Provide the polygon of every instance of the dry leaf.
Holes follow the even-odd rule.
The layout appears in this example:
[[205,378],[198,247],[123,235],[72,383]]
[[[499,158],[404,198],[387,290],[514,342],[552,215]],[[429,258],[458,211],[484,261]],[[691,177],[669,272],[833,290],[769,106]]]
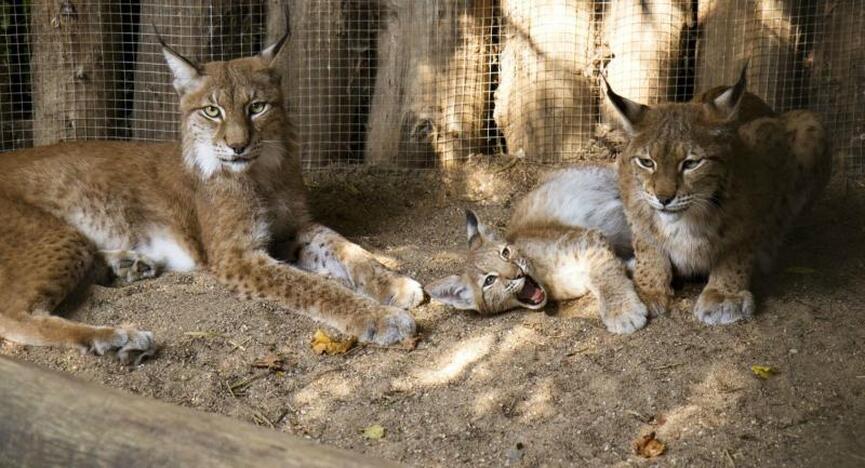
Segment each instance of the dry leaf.
[[357,338],[351,337],[345,340],[335,340],[329,336],[323,331],[323,330],[317,329],[312,340],[311,347],[314,352],[318,354],[322,354],[326,353],[330,355],[345,353],[354,346]]
[[368,427],[364,429],[363,434],[364,438],[375,440],[383,438],[385,435],[385,430],[383,426],[376,424]]
[[634,442],[634,450],[636,454],[645,458],[653,458],[661,455],[665,452],[666,446],[655,437],[655,432],[650,433],[642,436]]
[[252,366],[256,368],[260,368],[269,369],[275,371],[282,371],[287,370],[288,366],[284,356],[278,353],[269,353],[253,361]]
[[752,372],[758,377],[765,380],[778,372],[774,368],[769,366],[752,365],[751,368]]

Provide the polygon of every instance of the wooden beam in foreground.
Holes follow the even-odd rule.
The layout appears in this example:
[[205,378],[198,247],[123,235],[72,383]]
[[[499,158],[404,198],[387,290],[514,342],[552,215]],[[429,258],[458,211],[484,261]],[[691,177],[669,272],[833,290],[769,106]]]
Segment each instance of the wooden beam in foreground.
[[25,467],[30,466],[121,466],[125,468],[141,466],[236,466],[331,467],[335,466],[374,467],[400,466],[393,463],[322,445],[225,417],[206,413],[125,393],[0,356],[0,465]]

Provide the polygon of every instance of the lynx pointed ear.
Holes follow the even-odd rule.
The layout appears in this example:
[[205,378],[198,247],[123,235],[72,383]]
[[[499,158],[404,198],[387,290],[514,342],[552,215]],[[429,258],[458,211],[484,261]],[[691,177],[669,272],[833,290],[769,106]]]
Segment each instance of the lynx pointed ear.
[[465,209],[466,220],[467,238],[470,248],[476,241],[480,241],[479,220],[476,214],[470,209]]
[[606,79],[603,73],[601,76],[604,82],[606,89],[606,94],[610,102],[616,110],[622,124],[627,132],[632,135],[636,133],[636,129],[649,107],[645,105],[632,101],[615,93]]
[[730,120],[734,118],[745,94],[747,83],[747,74],[748,62],[746,62],[742,69],[739,79],[736,84],[721,92],[717,97],[707,104],[714,115],[724,120]]
[[181,95],[185,94],[188,90],[196,86],[202,76],[201,70],[197,64],[181,55],[165,43],[155,26],[156,25],[152,25],[161,46],[164,57],[173,75],[173,85],[177,92]]
[[450,275],[433,282],[424,287],[425,291],[429,294],[431,298],[460,310],[475,310],[475,302],[474,293],[471,287],[458,275]]
[[265,48],[259,55],[269,64],[273,62],[275,58],[277,58],[280,52],[290,36],[290,25],[288,15],[284,11],[285,31],[281,38],[275,43]]

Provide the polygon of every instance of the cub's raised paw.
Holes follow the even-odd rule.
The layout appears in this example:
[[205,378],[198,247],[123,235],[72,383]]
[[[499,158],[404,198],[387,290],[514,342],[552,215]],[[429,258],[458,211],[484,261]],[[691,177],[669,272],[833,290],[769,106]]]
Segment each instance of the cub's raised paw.
[[734,294],[725,294],[715,289],[706,288],[700,295],[694,309],[694,313],[699,320],[710,325],[723,324],[727,324],[752,317],[755,308],[752,294],[745,289]]
[[424,293],[422,285],[416,281],[408,277],[399,275],[394,275],[388,286],[386,296],[383,301],[384,304],[405,309],[411,309],[421,304],[424,299]]
[[139,365],[143,359],[153,356],[156,350],[156,343],[153,334],[148,331],[139,331],[134,329],[124,328],[106,328],[105,332],[93,338],[89,350],[100,356],[109,351],[116,351],[116,355],[117,359],[126,364]]
[[672,297],[672,291],[658,291],[638,290],[638,295],[648,311],[648,316],[652,318],[666,314],[669,310]]
[[602,307],[601,312],[601,316],[602,320],[609,331],[616,334],[629,334],[644,327],[648,320],[649,312],[646,306],[637,299],[635,297],[632,301],[628,301],[623,304],[612,307]]
[[356,334],[360,342],[370,342],[384,346],[388,346],[396,344],[415,335],[416,331],[416,324],[414,319],[410,313],[402,309],[394,307],[385,307],[385,312],[380,315],[366,319],[360,324],[361,328]]

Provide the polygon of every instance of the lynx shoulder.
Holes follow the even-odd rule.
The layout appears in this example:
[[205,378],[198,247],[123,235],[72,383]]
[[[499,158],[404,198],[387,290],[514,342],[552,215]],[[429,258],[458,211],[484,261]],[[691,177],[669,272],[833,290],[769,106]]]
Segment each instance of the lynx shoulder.
[[431,297],[458,309],[475,310],[484,314],[492,314],[515,308],[539,309],[545,306],[548,300],[572,299],[590,293],[598,300],[600,316],[607,328],[614,333],[630,333],[643,327],[647,320],[647,310],[638,297],[622,261],[614,251],[629,254],[630,237],[616,186],[616,176],[612,167],[586,166],[557,172],[518,203],[504,236],[482,223],[473,212],[467,211],[468,252],[461,272],[442,278],[425,286]]
[[312,222],[301,177],[293,124],[285,113],[279,75],[272,66],[286,38],[255,56],[225,62],[195,63],[162,44],[180,101],[181,144],[105,142],[65,143],[9,153],[0,156],[0,208],[5,220],[0,225],[0,337],[28,345],[66,345],[101,353],[114,349],[122,360],[151,355],[156,347],[152,333],[129,328],[86,325],[50,315],[54,307],[95,269],[109,270],[127,282],[152,277],[162,271],[206,270],[238,295],[269,300],[369,341],[388,345],[414,334],[416,324],[407,310],[422,301],[423,291],[417,282],[384,268],[368,252],[324,226]]
[[815,114],[807,111],[793,111],[778,115],[756,96],[747,92],[745,69],[736,85],[711,90],[688,103],[671,103],[650,107],[626,99],[607,87],[607,96],[618,111],[624,126],[631,136],[628,146],[618,161],[619,183],[626,214],[633,233],[636,262],[634,279],[639,293],[653,314],[666,312],[672,294],[670,283],[674,274],[689,277],[708,275],[708,282],[697,301],[694,312],[701,321],[710,324],[729,323],[752,316],[755,307],[750,285],[754,266],[769,267],[792,220],[824,189],[830,175],[831,157],[824,129]]

